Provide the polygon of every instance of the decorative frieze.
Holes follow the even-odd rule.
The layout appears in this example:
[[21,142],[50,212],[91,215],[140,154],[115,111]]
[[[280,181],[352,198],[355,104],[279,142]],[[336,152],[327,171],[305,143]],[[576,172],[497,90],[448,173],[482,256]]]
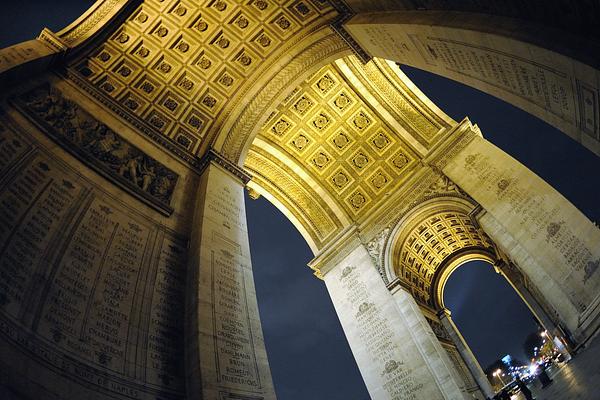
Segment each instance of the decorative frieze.
[[179,176],[154,158],[146,154],[82,108],[76,103],[68,99],[57,89],[49,85],[43,85],[15,98],[14,103],[19,109],[47,134],[88,166],[115,184],[142,201],[168,215],[174,210],[169,205]]
[[385,245],[389,237],[390,232],[391,228],[387,227],[374,237],[371,241],[367,243],[366,247],[368,252],[378,269],[382,269],[382,265],[383,261],[382,259],[384,255]]

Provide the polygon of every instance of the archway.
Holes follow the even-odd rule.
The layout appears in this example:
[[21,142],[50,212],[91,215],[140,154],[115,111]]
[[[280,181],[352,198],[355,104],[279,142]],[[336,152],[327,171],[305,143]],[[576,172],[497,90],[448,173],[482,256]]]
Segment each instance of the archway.
[[[301,230],[317,256],[311,265],[330,292],[370,391],[387,399],[406,391],[428,398],[464,398],[464,387],[421,313],[419,303],[426,304],[431,282],[412,274],[408,287],[389,277],[386,250],[402,226],[424,210],[453,215],[439,222],[451,231],[455,220],[470,246],[492,253],[479,229],[492,238],[508,267],[523,268],[529,284],[581,342],[591,338],[598,324],[596,228],[547,185],[482,138],[480,130],[466,119],[459,124],[447,117],[402,76],[393,63],[377,59],[365,66],[352,56],[335,8],[323,2],[296,1],[290,4],[256,0],[243,5],[222,0],[199,4],[183,1],[152,2],[102,1],[59,35],[45,30],[39,39],[8,49],[2,61],[2,81],[20,82],[3,94],[0,121],[4,161],[0,183],[6,208],[2,247],[3,339],[11,360],[22,355],[28,360],[8,371],[29,396],[48,397],[55,384],[84,396],[193,397],[228,399],[274,397],[254,294],[243,198],[245,185],[271,198]],[[576,243],[576,249],[539,243],[545,239],[553,244]],[[502,196],[516,203],[509,211],[502,207]],[[552,201],[533,202],[540,193]],[[33,374],[44,381],[30,386]],[[534,219],[533,232],[523,219]],[[455,250],[452,242],[441,250]]]
[[[444,306],[447,327],[454,327],[460,333],[454,337],[464,341],[484,370],[492,386],[498,389],[512,380],[508,366],[517,367],[523,365],[530,366],[532,355],[527,355],[524,351],[524,342],[529,335],[534,334],[541,338],[540,334],[544,329],[505,277],[498,273],[489,262],[475,260],[465,262],[455,269],[444,286]],[[506,377],[491,374],[488,369],[494,364],[501,368]],[[511,357],[505,361],[511,364],[504,367],[497,362],[507,355]]]
[[384,265],[382,271],[389,288],[409,291],[419,305],[420,310],[440,341],[442,346],[455,366],[455,370],[461,372],[462,390],[474,393],[481,390],[478,396],[489,396],[494,394],[480,366],[452,321],[450,314],[445,307],[443,297],[444,287],[450,275],[464,263],[475,260],[482,260],[495,266],[508,280],[542,326],[549,332],[551,337],[557,336],[560,343],[566,343],[572,339],[562,325],[548,314],[548,303],[530,284],[519,268],[506,259],[506,255],[493,242],[482,228],[473,218],[472,205],[459,199],[450,197],[427,202],[408,213],[399,220],[390,234],[386,245]]
[[[349,398],[364,399],[370,398],[326,289],[322,282],[314,277],[306,267],[306,263],[313,257],[312,252],[303,238],[286,216],[281,213],[265,198],[252,199],[246,195],[248,225],[256,289],[266,347],[278,399],[315,399],[324,398],[342,400]],[[326,370],[327,380],[322,376]]]

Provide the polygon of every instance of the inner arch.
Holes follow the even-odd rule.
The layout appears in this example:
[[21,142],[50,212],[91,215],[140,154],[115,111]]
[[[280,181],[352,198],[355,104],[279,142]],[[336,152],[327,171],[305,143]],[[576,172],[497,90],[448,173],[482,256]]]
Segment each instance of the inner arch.
[[489,365],[506,354],[510,354],[523,362],[527,362],[522,346],[527,335],[538,330],[540,326],[529,309],[504,277],[496,272],[489,262],[478,260],[461,263],[450,275],[444,288],[443,293],[445,307],[451,311],[453,320],[483,368]]

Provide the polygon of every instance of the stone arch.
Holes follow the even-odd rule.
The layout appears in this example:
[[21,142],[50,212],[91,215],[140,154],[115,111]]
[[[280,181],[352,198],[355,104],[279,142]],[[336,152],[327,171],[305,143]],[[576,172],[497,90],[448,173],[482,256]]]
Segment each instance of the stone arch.
[[437,289],[440,282],[440,276],[448,276],[447,269],[455,267],[455,260],[462,260],[477,256],[494,260],[496,251],[493,242],[469,215],[474,209],[473,204],[466,200],[453,198],[438,198],[416,207],[399,222],[392,232],[386,250],[384,271],[390,281],[408,288],[419,303],[435,310],[439,304]]
[[474,201],[460,192],[434,194],[419,202],[393,223],[390,230],[386,232],[381,273],[389,291],[395,296],[404,293],[414,299],[417,311],[430,328],[439,348],[441,359],[447,357],[453,371],[455,380],[464,393],[477,398],[494,395],[477,361],[455,327],[448,324],[449,319],[439,315],[440,310],[436,293],[441,276],[453,266],[456,259],[486,258],[491,260],[496,258],[496,250],[494,244],[479,227],[471,215],[479,208]]
[[347,4],[354,14],[398,13],[397,17],[403,17],[416,23],[462,27],[472,30],[505,36],[553,50],[597,67],[598,61],[597,55],[590,50],[597,46],[594,42],[600,35],[595,27],[600,11],[599,7],[589,4],[581,4],[552,0],[540,4],[532,3],[523,4],[517,0],[510,0],[500,3],[482,3],[451,0],[442,2],[430,1],[409,4],[392,1],[371,2],[358,0],[347,0]]
[[[597,44],[584,32],[592,27],[589,23],[576,34],[567,33],[565,26],[557,27],[540,25],[532,15],[519,18],[515,15],[508,17],[479,10],[468,12],[450,1],[446,10],[433,6],[429,11],[420,11],[389,3],[376,8],[363,4],[357,5],[357,14],[344,26],[360,46],[372,57],[380,57],[419,68],[460,82],[497,97],[526,111],[560,130],[596,154],[600,154],[600,119],[598,112],[599,101]],[[560,19],[557,6],[555,18]]]
[[446,195],[425,200],[416,206],[412,208],[397,220],[394,224],[386,238],[385,245],[383,252],[382,273],[385,282],[391,283],[399,279],[394,262],[394,249],[398,247],[400,242],[404,242],[408,229],[414,228],[423,214],[433,214],[444,209],[467,213],[471,212],[476,206],[472,201],[459,197],[450,197]]
[[457,270],[461,266],[468,262],[478,260],[487,262],[493,265],[498,262],[498,258],[495,252],[494,253],[481,249],[466,249],[468,250],[458,252],[445,260],[436,271],[432,281],[432,286],[433,300],[432,304],[434,309],[438,311],[445,309],[444,299],[443,294],[444,294],[445,286],[453,272]]
[[[532,173],[494,149],[468,120],[458,123],[443,114],[389,62],[376,58],[364,65],[351,56],[353,22],[341,25],[348,13],[320,0],[234,2],[227,0],[204,2],[103,0],[68,28],[56,34],[45,29],[38,39],[3,51],[0,80],[4,83],[19,74],[20,82],[1,94],[0,132],[11,140],[2,140],[2,193],[15,208],[4,225],[16,235],[3,231],[2,286],[11,290],[12,299],[3,298],[2,324],[7,328],[0,339],[10,354],[0,362],[17,389],[32,398],[54,397],[55,387],[68,387],[68,396],[162,398],[274,397],[252,282],[252,270],[245,219],[244,186],[262,188],[302,229],[318,259],[312,264],[329,289],[362,367],[369,372],[369,390],[394,399],[408,384],[421,398],[462,398],[460,386],[412,295],[399,286],[387,288],[376,268],[378,254],[366,247],[399,216],[422,218],[452,231],[454,219],[464,234],[472,214],[519,263],[539,273],[534,282],[546,298],[553,293],[572,330],[578,330],[583,341],[591,337],[598,327],[598,230],[542,182],[524,189],[524,180],[501,179],[484,191],[482,170],[501,176],[508,165],[529,181]],[[344,94],[355,104],[345,113],[340,90],[315,94],[341,125],[355,132],[343,141],[335,130],[327,132],[328,117],[316,114],[296,125],[312,130],[313,149],[290,162],[293,152],[271,151],[294,142],[276,117],[299,103],[298,83],[318,86],[325,76],[308,77],[324,66],[347,84]],[[534,242],[519,240],[524,223],[507,218],[495,194],[526,202],[541,192],[558,201],[536,216],[538,237],[565,244],[565,234],[578,239],[577,262],[562,263],[572,249],[546,257]],[[415,361],[421,374],[411,381],[398,365]],[[227,364],[242,366],[247,380],[228,374],[217,376]],[[220,346],[219,337],[235,338],[239,353]],[[362,339],[387,333],[378,350]],[[538,212],[537,204],[520,203],[519,211]],[[446,243],[441,251],[477,248]],[[279,142],[260,135],[259,130],[281,134]],[[375,361],[372,350],[391,351]],[[420,225],[416,221],[399,247]],[[222,36],[225,25],[232,29],[230,38]],[[562,218],[546,226],[544,217]],[[378,318],[378,326],[367,321],[370,314]],[[408,354],[398,344],[408,339]],[[89,253],[79,242],[96,246]],[[241,21],[239,10],[253,15]],[[13,201],[13,193],[29,194]],[[436,257],[438,270],[446,258]],[[90,325],[100,334],[88,336]],[[582,79],[581,88],[595,87]],[[435,274],[428,274],[428,291]],[[483,238],[471,235],[467,243]],[[257,140],[266,145],[250,148]],[[433,214],[422,213],[426,204]],[[285,32],[295,22],[297,30]]]
[[[257,123],[253,116],[239,124],[253,129],[254,138],[245,135],[238,148],[246,147],[247,157],[239,160],[253,177],[249,185],[255,191],[268,197],[293,221],[316,253],[331,239],[355,222],[368,217],[368,209],[376,206],[395,190],[410,172],[418,168],[417,162],[455,123],[423,96],[395,65],[382,60],[374,60],[364,66],[356,57],[345,57],[324,65],[291,91],[281,103],[268,106],[276,109],[263,119]],[[319,89],[325,82],[332,87]],[[302,101],[306,110],[297,107]],[[336,106],[339,99],[344,105]],[[352,188],[357,190],[353,193],[347,191]]]
[[[478,223],[476,216],[482,209],[469,196],[439,196],[423,202],[414,207],[395,223],[386,240],[381,273],[392,295],[405,291],[410,294],[451,361],[465,391],[474,395],[492,396],[493,391],[480,365],[451,317],[451,313],[445,306],[443,297],[444,287],[452,273],[464,263],[475,260],[487,261],[505,278],[542,326],[561,343],[572,345],[568,331],[564,330],[560,317],[553,314],[546,301],[539,292],[533,292],[523,283],[528,281],[526,274],[510,262]],[[565,345],[560,349],[569,357]]]

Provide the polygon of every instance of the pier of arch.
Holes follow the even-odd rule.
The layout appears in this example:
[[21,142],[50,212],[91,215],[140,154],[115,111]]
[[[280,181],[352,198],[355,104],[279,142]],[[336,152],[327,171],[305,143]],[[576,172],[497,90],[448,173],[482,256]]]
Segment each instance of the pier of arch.
[[[395,62],[411,64],[460,80],[505,99],[550,122],[598,153],[598,67],[583,47],[550,46],[530,29],[508,34],[508,22],[543,24],[530,9],[520,21],[512,8],[483,10],[476,3],[456,1],[456,9],[439,9],[435,2],[400,9],[370,8],[369,2],[330,2],[318,0],[182,1],[101,0],[73,24],[57,34],[45,29],[37,39],[1,50],[0,145],[0,304],[1,382],[19,399],[106,399],[275,399],[256,302],[243,199],[244,189],[266,197],[294,223],[316,255],[310,266],[327,287],[372,399],[464,399],[491,394],[488,383],[439,298],[450,272],[467,259],[483,258],[505,275],[545,327],[575,347],[590,341],[598,327],[600,231],[553,188],[484,138],[470,120],[454,121],[437,108],[400,70]],[[585,35],[585,23],[564,37]],[[547,26],[548,32],[560,33],[564,26]],[[483,16],[494,22],[484,31]]]

